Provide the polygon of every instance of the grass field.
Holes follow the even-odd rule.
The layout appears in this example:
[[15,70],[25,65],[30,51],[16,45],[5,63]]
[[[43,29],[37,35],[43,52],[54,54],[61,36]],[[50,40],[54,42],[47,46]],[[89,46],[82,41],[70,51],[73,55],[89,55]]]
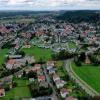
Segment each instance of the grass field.
[[68,44],[70,49],[76,48],[76,44],[72,41],[69,41]]
[[8,49],[1,49],[0,52],[0,68],[1,66],[4,62],[5,58],[5,56],[8,52]]
[[30,48],[23,48],[22,51],[23,51],[27,54],[25,55],[29,55],[32,56],[33,55],[36,61],[39,61],[41,57],[42,58],[44,59],[42,60],[46,60],[46,61],[51,59],[51,57],[52,51],[49,49],[39,48],[35,46],[34,46]]
[[74,65],[73,63],[72,66],[73,69],[80,78],[82,79],[94,89],[98,92],[100,93],[100,66],[96,67],[98,66],[93,66],[87,65],[80,67],[76,67],[75,63]]
[[[18,99],[22,97],[31,97],[31,95],[29,89],[27,85],[28,85],[28,80],[18,79],[16,79],[15,82],[17,83],[17,87],[14,88],[7,92],[6,91],[6,95],[3,99],[2,97],[2,100],[8,100],[13,99],[14,100],[18,98]],[[1,99],[0,98],[0,100],[1,100]]]

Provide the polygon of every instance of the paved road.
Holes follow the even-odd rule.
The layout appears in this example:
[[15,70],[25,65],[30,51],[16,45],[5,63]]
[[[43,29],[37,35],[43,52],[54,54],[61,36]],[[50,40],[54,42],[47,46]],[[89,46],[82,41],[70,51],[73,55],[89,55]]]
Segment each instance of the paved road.
[[52,89],[53,90],[53,94],[54,100],[59,100],[57,96],[57,94],[54,86],[53,85],[53,84],[48,74],[47,73],[45,66],[47,65],[43,65],[44,74],[45,74],[47,81]]
[[100,96],[100,94],[96,91],[84,81],[74,72],[71,66],[71,61],[73,60],[69,60],[65,61],[65,68],[72,79],[73,78],[76,82],[77,83],[90,95],[93,96]]

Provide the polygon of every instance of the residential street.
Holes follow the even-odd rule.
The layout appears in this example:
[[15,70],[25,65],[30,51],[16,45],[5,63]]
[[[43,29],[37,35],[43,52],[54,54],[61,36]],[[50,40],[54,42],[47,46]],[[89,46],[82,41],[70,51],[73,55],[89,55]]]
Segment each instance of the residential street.
[[54,100],[59,100],[57,96],[57,94],[54,86],[53,85],[53,84],[48,74],[47,74],[45,66],[47,65],[43,65],[44,74],[45,74],[47,81],[53,90],[53,94]]
[[73,70],[71,66],[71,60],[66,60],[65,63],[65,68],[71,78],[75,80],[77,84],[78,83],[89,95],[94,96],[100,95],[100,94],[91,87],[84,81],[81,79],[80,78],[77,74],[76,76],[76,74]]

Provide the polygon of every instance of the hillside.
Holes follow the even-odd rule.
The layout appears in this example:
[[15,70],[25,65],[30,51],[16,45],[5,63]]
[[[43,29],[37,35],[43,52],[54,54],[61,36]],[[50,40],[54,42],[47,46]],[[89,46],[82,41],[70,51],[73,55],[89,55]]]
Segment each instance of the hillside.
[[86,22],[95,22],[100,21],[100,11],[90,11],[86,10],[88,11],[68,11],[64,13],[64,14],[57,17],[58,20],[63,20],[76,23],[79,22],[85,21]]

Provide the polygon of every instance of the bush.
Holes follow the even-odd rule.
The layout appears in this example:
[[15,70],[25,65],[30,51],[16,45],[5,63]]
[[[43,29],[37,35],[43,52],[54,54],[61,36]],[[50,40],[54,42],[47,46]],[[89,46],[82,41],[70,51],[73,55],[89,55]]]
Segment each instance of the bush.
[[18,51],[18,54],[23,56],[24,58],[25,56],[25,52],[24,51],[20,51],[19,53]]
[[75,62],[76,66],[82,66],[82,65],[81,61],[77,61]]
[[29,86],[31,93],[32,97],[43,96],[51,95],[52,93],[53,92],[51,87],[45,88],[46,87],[41,87],[37,86],[38,83],[33,84],[35,83],[30,84]]
[[13,87],[17,87],[17,83],[15,81],[13,84]]
[[9,91],[10,89],[9,85],[6,85],[5,87],[5,91]]
[[71,58],[75,56],[75,54],[73,53],[71,53],[65,50],[60,51],[59,53],[55,54],[52,55],[52,59],[55,60],[63,60]]
[[33,78],[37,79],[37,73],[32,71],[31,71],[27,74],[28,78]]

